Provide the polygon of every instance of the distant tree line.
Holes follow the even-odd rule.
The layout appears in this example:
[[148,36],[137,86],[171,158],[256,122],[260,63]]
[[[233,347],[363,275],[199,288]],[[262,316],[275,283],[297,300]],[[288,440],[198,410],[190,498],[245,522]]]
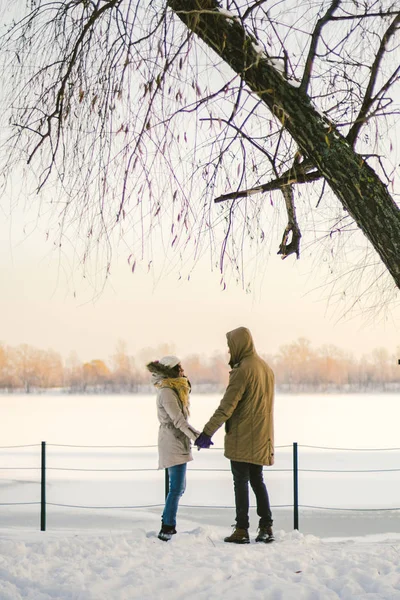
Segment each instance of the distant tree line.
[[318,348],[313,348],[308,340],[303,337],[292,343],[281,347],[276,355],[265,357],[275,371],[278,388],[282,391],[298,392],[303,391],[368,391],[372,390],[391,391],[400,390],[400,366],[397,361],[400,356],[400,347],[393,353],[382,347],[375,349],[370,353],[357,358],[333,345],[325,345]]
[[[145,364],[156,357],[175,352],[172,346],[164,345],[154,348],[145,348],[135,357],[128,355],[126,342],[120,340],[117,344],[113,355],[106,361],[98,358],[83,363],[74,352],[64,362],[58,353],[52,350],[42,350],[26,344],[15,347],[0,344],[0,391],[5,392],[21,391],[27,393],[35,391],[59,389],[66,392],[77,393],[128,393],[153,391]],[[392,355],[386,348],[376,348],[372,352],[357,359],[352,355],[331,344],[314,349],[308,339],[301,338],[293,343],[281,346],[276,354],[264,356],[275,372],[278,391],[296,392],[311,391],[400,391],[400,366],[398,362],[400,347]],[[211,356],[192,354],[182,359],[183,366],[195,392],[221,392],[229,379],[228,353],[215,353]]]

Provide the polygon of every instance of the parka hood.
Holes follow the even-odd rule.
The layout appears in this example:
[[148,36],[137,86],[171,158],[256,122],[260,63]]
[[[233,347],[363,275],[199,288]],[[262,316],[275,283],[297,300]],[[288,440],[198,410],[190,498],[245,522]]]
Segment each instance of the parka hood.
[[242,359],[255,353],[254,343],[250,331],[245,327],[240,327],[231,331],[226,334],[228,346],[230,351],[231,358],[229,363],[231,367],[239,363]]

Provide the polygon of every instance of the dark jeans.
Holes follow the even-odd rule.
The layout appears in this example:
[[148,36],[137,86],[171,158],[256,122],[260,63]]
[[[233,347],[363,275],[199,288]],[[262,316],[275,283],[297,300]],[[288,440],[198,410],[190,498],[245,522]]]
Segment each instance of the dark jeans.
[[235,497],[236,513],[236,527],[245,529],[249,529],[249,489],[248,485],[249,481],[256,498],[257,513],[260,518],[259,523],[259,527],[265,527],[273,524],[268,494],[263,478],[263,466],[250,463],[231,461],[231,468],[233,476]]
[[169,491],[167,496],[162,518],[163,523],[170,526],[176,526],[176,518],[179,501],[185,490],[186,484],[186,470],[187,464],[185,463],[168,468],[169,482]]

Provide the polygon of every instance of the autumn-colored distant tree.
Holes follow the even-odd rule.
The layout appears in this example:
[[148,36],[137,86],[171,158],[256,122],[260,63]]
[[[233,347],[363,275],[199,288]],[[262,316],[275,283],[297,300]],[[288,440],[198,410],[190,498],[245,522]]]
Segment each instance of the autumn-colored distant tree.
[[192,386],[196,389],[196,384],[208,382],[209,378],[209,371],[207,363],[204,357],[200,357],[200,356],[196,354],[192,354],[184,358],[183,364],[185,371],[186,376],[188,377],[191,382]]
[[344,352],[333,345],[329,344],[322,347],[317,350],[314,368],[315,372],[315,382],[321,384],[337,386],[344,386],[350,382],[350,371],[352,367],[352,362],[351,357],[345,354]]
[[221,390],[227,385],[229,378],[229,372],[231,368],[229,365],[229,356],[227,351],[224,353],[214,352],[211,356],[206,358],[205,363],[205,368],[204,379],[207,384]]
[[0,389],[11,389],[14,383],[12,375],[12,368],[10,360],[11,358],[10,354],[10,350],[4,346],[5,345],[0,344]]
[[382,386],[386,382],[390,381],[392,358],[388,350],[385,348],[380,347],[373,350],[371,354],[371,362],[374,368],[375,374],[374,378],[376,382]]
[[311,342],[307,339],[302,337],[290,344],[280,347],[275,364],[277,383],[284,382],[288,384],[290,390],[292,387],[296,388],[299,384],[312,385],[316,379],[313,367],[315,360],[315,353],[311,346]]
[[127,343],[123,340],[118,340],[114,354],[112,357],[113,366],[112,379],[114,386],[121,391],[126,390],[131,391],[135,389],[137,381],[136,381],[134,361],[133,357],[129,356],[127,350]]
[[26,393],[30,393],[32,389],[39,384],[40,378],[40,359],[41,353],[38,349],[27,344],[21,344],[15,349],[14,366],[20,385],[25,389]]
[[83,365],[75,351],[72,351],[69,355],[66,361],[64,372],[64,378],[65,384],[69,389],[71,391],[79,391],[84,389]]
[[62,387],[63,383],[63,367],[60,355],[51,350],[45,351],[36,348],[26,344],[22,344],[15,349],[12,355],[11,361],[13,366],[14,376],[17,381],[17,386],[23,387],[27,393],[31,392],[34,388]]
[[64,372],[63,363],[60,355],[56,352],[50,349],[49,350],[41,352],[39,356],[39,385],[43,388],[51,388],[62,387],[64,384]]
[[85,388],[88,386],[103,387],[110,379],[110,370],[102,360],[98,359],[93,360],[83,364],[83,377]]

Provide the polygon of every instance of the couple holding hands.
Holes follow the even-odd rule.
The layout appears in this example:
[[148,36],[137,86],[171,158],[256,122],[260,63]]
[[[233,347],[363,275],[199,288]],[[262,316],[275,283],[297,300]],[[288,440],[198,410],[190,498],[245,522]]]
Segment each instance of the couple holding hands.
[[226,334],[230,358],[229,384],[219,405],[201,433],[189,424],[189,397],[191,388],[178,357],[167,356],[148,364],[147,368],[152,374],[152,382],[157,390],[157,413],[160,425],[158,438],[159,468],[168,469],[169,479],[169,491],[162,516],[162,525],[158,536],[160,540],[167,541],[176,533],[176,517],[180,498],[185,491],[187,463],[193,459],[191,452],[191,442],[200,449],[209,448],[213,443],[210,438],[225,423],[224,456],[230,460],[233,477],[236,512],[236,525],[232,534],[224,539],[226,543],[249,544],[249,482],[256,497],[257,513],[259,517],[259,525],[256,542],[270,543],[274,540],[272,529],[273,523],[268,494],[263,478],[263,465],[274,465],[274,431],[273,420],[274,398],[274,375],[272,370],[256,352],[250,331],[244,327],[240,327]]

